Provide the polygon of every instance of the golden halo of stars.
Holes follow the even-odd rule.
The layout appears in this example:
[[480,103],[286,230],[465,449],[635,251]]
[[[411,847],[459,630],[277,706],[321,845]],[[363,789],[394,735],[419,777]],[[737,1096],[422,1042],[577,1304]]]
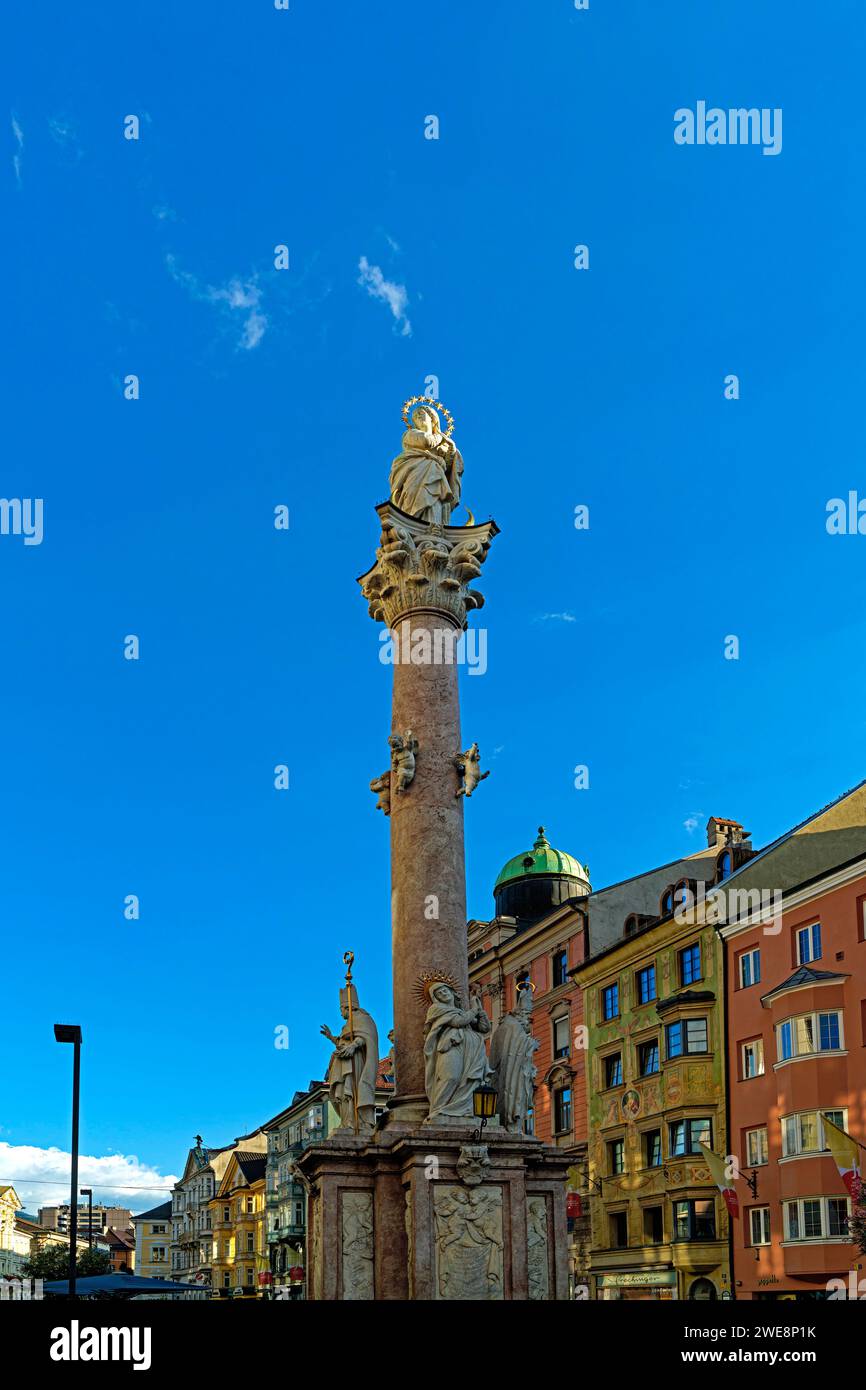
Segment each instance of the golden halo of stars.
[[447,421],[447,428],[444,433],[444,438],[451,438],[454,426],[454,420],[452,414],[442,402],[426,395],[416,395],[405,401],[402,410],[402,418],[405,424],[409,426],[409,411],[412,406],[421,403],[430,405],[443,414]]

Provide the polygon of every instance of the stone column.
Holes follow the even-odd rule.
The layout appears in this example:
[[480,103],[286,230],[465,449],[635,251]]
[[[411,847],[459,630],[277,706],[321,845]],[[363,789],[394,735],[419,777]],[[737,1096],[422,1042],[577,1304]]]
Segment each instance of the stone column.
[[456,981],[464,1002],[468,999],[463,802],[455,759],[462,750],[458,682],[458,640],[467,623],[467,611],[482,606],[483,597],[467,585],[478,576],[497,527],[494,522],[457,528],[430,525],[386,503],[376,508],[384,528],[375,566],[359,580],[375,621],[386,623],[392,632],[394,663],[391,733],[417,740],[414,777],[405,790],[398,790],[398,777],[392,770],[390,807],[396,1094],[390,1108],[389,1122],[415,1126],[427,1113],[424,1079],[423,1034],[425,1006],[416,993],[420,975],[428,971]]

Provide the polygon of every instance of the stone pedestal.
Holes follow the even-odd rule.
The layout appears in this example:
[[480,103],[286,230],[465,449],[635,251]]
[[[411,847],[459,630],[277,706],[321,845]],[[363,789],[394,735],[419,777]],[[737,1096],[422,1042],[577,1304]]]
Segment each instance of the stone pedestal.
[[384,1128],[372,1140],[334,1138],[306,1150],[297,1163],[310,1185],[308,1257],[308,1285],[310,1298],[340,1301],[375,1300],[491,1301],[514,1300],[546,1301],[567,1299],[567,1244],[565,1206],[565,1178],[568,1161],[556,1150],[491,1127],[477,1143],[470,1128],[426,1126],[415,1134]]

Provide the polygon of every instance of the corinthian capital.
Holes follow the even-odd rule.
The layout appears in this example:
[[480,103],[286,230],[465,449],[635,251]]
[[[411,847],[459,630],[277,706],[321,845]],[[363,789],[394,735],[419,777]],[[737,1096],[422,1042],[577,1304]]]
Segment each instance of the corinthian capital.
[[492,540],[499,530],[495,522],[460,526],[434,525],[409,515],[387,501],[376,508],[382,524],[382,535],[375,563],[358,581],[369,606],[370,617],[392,628],[404,617],[418,610],[437,610],[450,617],[461,630],[466,627],[468,611],[483,607],[484,596],[470,586],[479,578]]

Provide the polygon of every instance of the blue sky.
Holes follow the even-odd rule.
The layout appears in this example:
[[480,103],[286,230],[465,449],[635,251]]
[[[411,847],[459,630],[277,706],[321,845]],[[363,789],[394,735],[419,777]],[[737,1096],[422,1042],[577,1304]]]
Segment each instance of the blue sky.
[[[865,776],[863,537],[826,534],[827,500],[866,488],[863,460],[863,6],[644,3],[420,4],[293,0],[288,14],[260,3],[41,6],[11,18],[4,183],[12,312],[4,337],[3,496],[45,499],[42,545],[0,535],[3,604],[2,917],[6,967],[0,1111],[0,1170],[35,1206],[68,1149],[69,1056],[52,1041],[57,1018],[84,1027],[82,1145],[93,1182],[146,1187],[179,1170],[194,1133],[220,1144],[272,1115],[327,1064],[319,1023],[335,1024],[342,952],[354,948],[359,987],[384,1036],[390,1026],[388,827],[366,785],[383,766],[391,680],[355,580],[371,563],[404,401],[435,374],[465,460],[464,500],[501,527],[483,575],[489,670],[462,680],[463,724],[494,772],[467,809],[468,911],[486,916],[500,863],[532,842],[538,822],[603,885],[698,847],[709,814],[739,818],[762,843]],[[783,152],[674,144],[674,111],[698,103],[783,109]],[[290,766],[290,791],[273,789],[275,764]],[[576,244],[590,246],[590,271],[573,269]],[[277,504],[291,508],[288,533],[272,527]],[[128,633],[140,636],[140,661],[122,657]],[[140,920],[124,920],[124,897],[140,896]],[[140,400],[123,399],[127,374],[139,375]],[[574,790],[575,765],[589,766],[590,789]],[[126,115],[139,116],[140,139],[122,138]],[[727,374],[739,375],[740,400],[724,400]],[[589,531],[573,527],[577,504],[590,506]],[[291,268],[274,270],[274,246],[285,243]],[[727,635],[740,637],[739,661],[722,655]],[[289,1051],[272,1046],[278,1025],[290,1028]],[[423,138],[428,114],[440,118],[439,140]]]

